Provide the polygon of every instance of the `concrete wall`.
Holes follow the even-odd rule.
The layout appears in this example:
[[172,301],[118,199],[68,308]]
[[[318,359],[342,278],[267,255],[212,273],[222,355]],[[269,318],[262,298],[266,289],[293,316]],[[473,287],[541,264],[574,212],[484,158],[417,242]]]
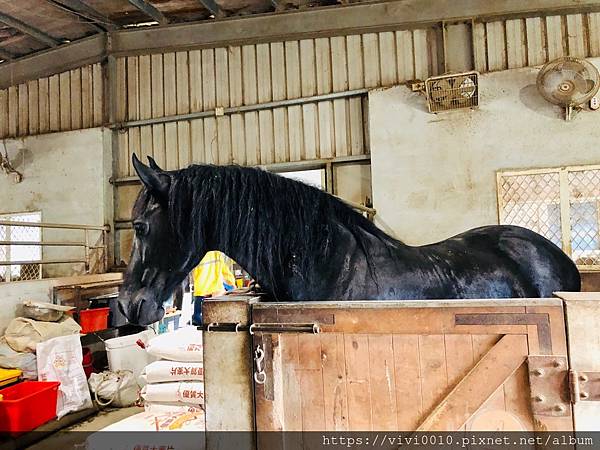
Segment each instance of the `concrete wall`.
[[409,244],[423,244],[440,240],[474,227],[487,224],[497,224],[496,171],[503,169],[523,169],[600,163],[600,112],[582,111],[570,122],[564,122],[562,109],[546,102],[538,93],[535,84],[537,69],[525,68],[480,76],[480,109],[434,114],[428,114],[425,97],[402,86],[371,92],[369,96],[369,124],[374,204],[379,225]]
[[[0,172],[0,213],[7,213],[29,211],[41,211],[43,222],[100,225],[113,222],[112,189],[109,180],[112,173],[112,155],[109,132],[100,128],[48,134],[5,141],[8,154],[15,168],[23,174],[23,181],[15,185],[11,178]],[[83,239],[83,231],[45,229],[43,233],[43,241],[77,241]],[[62,258],[80,258],[83,254],[83,249],[75,247],[45,247],[43,251],[43,259]],[[81,264],[74,267],[70,265],[50,265],[44,267],[44,275],[50,277],[64,276],[83,272],[84,268]],[[99,233],[92,232],[89,237],[93,240],[98,239]]]

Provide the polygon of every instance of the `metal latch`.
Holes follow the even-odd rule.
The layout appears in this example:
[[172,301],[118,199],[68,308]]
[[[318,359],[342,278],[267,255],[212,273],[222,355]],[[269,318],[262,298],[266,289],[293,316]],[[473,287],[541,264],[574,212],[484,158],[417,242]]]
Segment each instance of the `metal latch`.
[[527,359],[529,371],[529,380],[531,395],[531,405],[533,414],[537,415],[561,417],[567,417],[571,415],[571,409],[570,404],[571,400],[567,361],[566,357],[562,356],[530,355]]
[[322,332],[318,323],[254,323],[249,326],[243,325],[240,323],[210,323],[201,328],[207,332],[248,332],[252,335],[261,333],[266,334],[295,333],[304,333],[317,334]]
[[600,401],[600,372],[581,371],[571,370],[569,372],[569,378],[571,394],[571,400],[574,404],[580,401]]

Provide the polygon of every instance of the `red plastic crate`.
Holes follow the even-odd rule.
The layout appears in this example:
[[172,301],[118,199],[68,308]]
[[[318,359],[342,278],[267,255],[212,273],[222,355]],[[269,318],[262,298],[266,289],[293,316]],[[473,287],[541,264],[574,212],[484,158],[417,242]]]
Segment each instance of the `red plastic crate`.
[[100,308],[82,310],[79,313],[79,323],[82,328],[81,333],[89,333],[102,330],[107,329],[108,325],[108,318],[110,310],[109,306],[108,307]]
[[48,382],[26,381],[0,390],[3,399],[0,402],[0,433],[7,434],[14,436],[30,431],[40,426],[56,417],[56,411],[59,382]]

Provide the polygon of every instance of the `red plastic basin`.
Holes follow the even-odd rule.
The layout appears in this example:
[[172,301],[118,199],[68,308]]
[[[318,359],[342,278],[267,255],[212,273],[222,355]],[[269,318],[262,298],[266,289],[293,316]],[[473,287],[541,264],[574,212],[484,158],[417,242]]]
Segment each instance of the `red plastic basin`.
[[108,318],[110,310],[108,306],[103,308],[99,308],[83,310],[79,311],[79,323],[82,328],[81,333],[89,333],[106,329],[108,326]]
[[59,382],[48,382],[26,381],[0,390],[0,394],[3,398],[0,402],[0,432],[4,434],[8,433],[13,436],[28,432],[51,420],[56,417],[56,411]]

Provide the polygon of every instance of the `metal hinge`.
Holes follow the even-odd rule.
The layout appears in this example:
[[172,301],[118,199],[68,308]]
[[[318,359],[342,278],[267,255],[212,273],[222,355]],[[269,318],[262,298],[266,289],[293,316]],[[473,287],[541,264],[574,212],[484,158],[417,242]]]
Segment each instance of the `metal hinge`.
[[600,372],[581,371],[571,370],[569,372],[569,381],[571,397],[571,402],[576,403],[582,401],[600,401]]
[[568,369],[567,358],[563,356],[549,355],[532,355],[527,358],[529,373],[532,412],[537,415],[564,417],[572,415],[570,405],[582,401],[600,401],[600,372],[578,371]]
[[259,334],[301,333],[317,334],[322,332],[318,323],[254,323],[248,326],[240,323],[210,323],[201,328],[208,332],[248,332],[252,335]]

